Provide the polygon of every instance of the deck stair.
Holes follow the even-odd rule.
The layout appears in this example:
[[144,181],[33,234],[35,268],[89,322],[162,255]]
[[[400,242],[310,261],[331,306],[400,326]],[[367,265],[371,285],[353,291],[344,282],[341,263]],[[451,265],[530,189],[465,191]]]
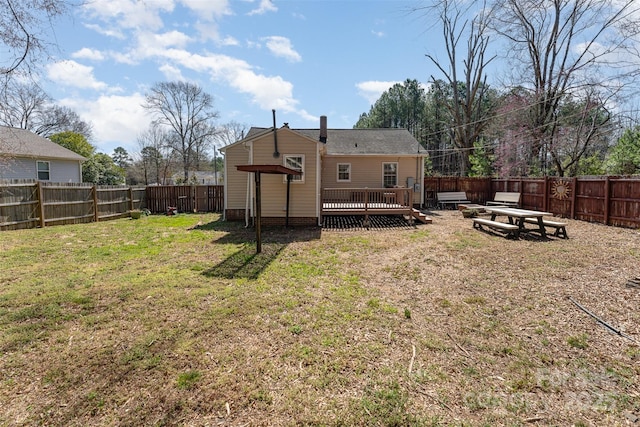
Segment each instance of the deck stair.
[[421,222],[425,224],[431,224],[433,220],[429,217],[428,217],[423,213],[418,210],[419,209],[412,208],[412,212],[411,213],[414,218]]

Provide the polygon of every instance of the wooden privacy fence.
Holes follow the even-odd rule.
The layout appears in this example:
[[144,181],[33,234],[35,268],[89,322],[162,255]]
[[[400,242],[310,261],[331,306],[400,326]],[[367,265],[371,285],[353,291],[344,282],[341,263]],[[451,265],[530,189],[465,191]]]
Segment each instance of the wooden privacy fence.
[[424,182],[425,199],[428,206],[436,207],[436,193],[446,191],[465,191],[469,200],[479,204],[485,204],[487,200],[492,200],[496,191],[521,193],[521,207],[528,209],[541,210],[550,212],[557,216],[616,226],[635,228],[640,227],[640,177],[580,177],[568,178],[552,177],[530,178],[508,178],[504,179],[488,178],[442,177],[425,177]]
[[0,185],[0,230],[5,230],[42,227],[53,225],[71,224],[82,223],[112,219],[128,216],[131,210],[144,208],[145,188],[137,188],[121,186],[97,186],[89,184],[79,184],[51,183],[39,181],[2,181]]
[[175,207],[180,212],[222,212],[224,208],[224,186],[220,185],[184,185],[180,186],[148,186],[146,189],[146,208],[153,213],[162,213],[167,211],[169,207]]
[[131,210],[148,209],[153,213],[165,213],[169,207],[174,207],[181,212],[221,212],[224,207],[224,193],[222,185],[208,186],[158,186],[140,187],[118,186],[97,186],[90,184],[69,184],[25,180],[21,181],[0,181],[0,230],[42,227],[53,225],[72,224],[114,219],[129,216]]

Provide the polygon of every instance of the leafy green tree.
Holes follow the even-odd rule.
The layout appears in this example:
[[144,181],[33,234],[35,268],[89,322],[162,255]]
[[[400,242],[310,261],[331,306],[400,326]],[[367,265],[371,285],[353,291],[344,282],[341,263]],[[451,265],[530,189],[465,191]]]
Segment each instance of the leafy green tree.
[[49,139],[53,142],[66,148],[84,157],[89,158],[93,156],[96,150],[94,146],[88,142],[86,138],[81,134],[70,131],[67,131],[51,135]]
[[640,174],[640,126],[636,126],[635,128],[627,129],[611,149],[607,161],[607,169],[608,173],[616,175],[631,175]]
[[406,79],[404,83],[398,83],[394,85],[388,90],[384,92],[371,108],[368,114],[363,112],[360,117],[354,128],[406,128],[419,140],[419,132],[422,121],[422,117],[426,101],[424,89],[417,80]]
[[111,157],[103,153],[97,153],[90,158],[90,159],[83,163],[83,181],[93,183],[99,185],[117,185],[125,183],[125,174],[124,170],[116,165]]
[[493,172],[492,166],[493,160],[493,156],[488,151],[483,140],[479,140],[474,143],[474,151],[469,157],[471,168],[469,176],[476,176],[483,177],[492,176]]
[[121,168],[125,169],[131,164],[132,160],[129,154],[125,148],[121,147],[116,147],[111,157],[116,165],[117,165]]

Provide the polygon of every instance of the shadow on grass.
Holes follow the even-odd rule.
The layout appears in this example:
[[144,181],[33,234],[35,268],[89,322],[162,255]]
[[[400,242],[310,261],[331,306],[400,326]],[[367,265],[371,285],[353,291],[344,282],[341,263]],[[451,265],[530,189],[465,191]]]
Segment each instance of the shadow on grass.
[[232,279],[244,278],[253,280],[258,278],[261,272],[265,270],[269,264],[275,260],[280,252],[286,247],[286,244],[278,243],[263,243],[261,253],[256,253],[255,245],[246,243],[241,250],[228,257],[218,264],[207,270],[202,273],[205,277],[214,277]]
[[227,233],[213,241],[214,244],[233,244],[242,245],[242,248],[211,268],[201,273],[207,277],[217,277],[231,279],[237,278],[256,279],[278,256],[281,251],[290,243],[298,241],[307,241],[319,239],[322,231],[319,227],[286,228],[282,227],[267,227],[263,226],[261,235],[262,247],[261,253],[256,253],[256,233],[253,227],[245,228],[242,223],[224,221],[220,219],[206,224],[197,225],[193,229],[217,231]]

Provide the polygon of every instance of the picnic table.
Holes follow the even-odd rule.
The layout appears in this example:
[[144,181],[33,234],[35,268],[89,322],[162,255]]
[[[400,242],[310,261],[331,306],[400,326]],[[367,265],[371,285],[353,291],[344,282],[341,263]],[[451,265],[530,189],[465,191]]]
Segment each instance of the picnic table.
[[[545,227],[544,216],[552,216],[552,213],[539,211],[505,207],[496,208],[492,207],[487,207],[487,209],[491,214],[491,221],[495,222],[497,216],[507,216],[508,218],[509,224],[518,226],[519,232],[534,231],[538,231],[544,239],[547,237]],[[532,230],[524,228],[526,223],[535,223],[538,227]]]

